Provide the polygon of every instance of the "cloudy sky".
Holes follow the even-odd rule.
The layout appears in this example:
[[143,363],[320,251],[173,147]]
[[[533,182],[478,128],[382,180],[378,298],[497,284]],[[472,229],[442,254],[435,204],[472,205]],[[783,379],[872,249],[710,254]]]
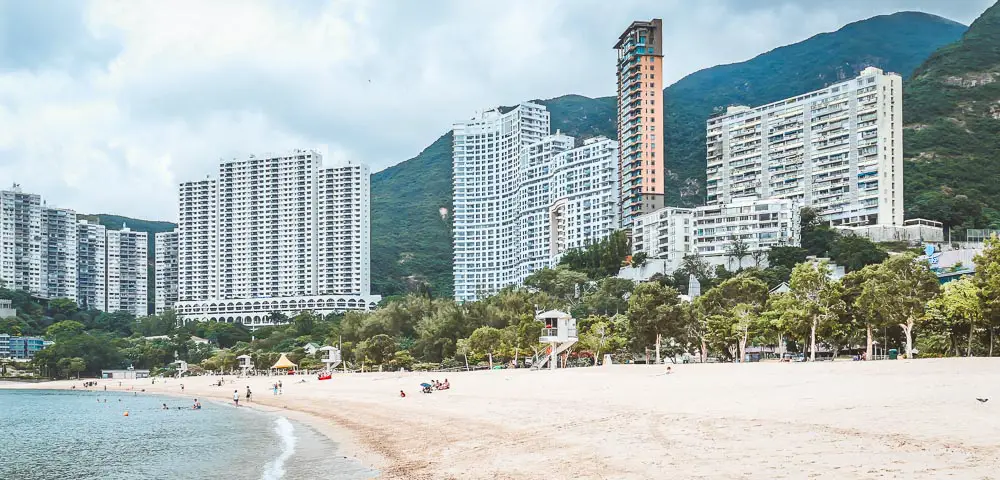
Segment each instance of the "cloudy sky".
[[742,61],[770,49],[871,16],[903,10],[921,10],[968,24],[995,0],[840,0],[832,3],[809,0],[483,0],[273,0],[142,1],[138,0],[0,0],[0,188],[18,181],[26,191],[42,194],[49,204],[88,213],[113,213],[149,219],[176,220],[176,183],[211,174],[219,158],[294,148],[326,148],[328,159],[357,159],[379,170],[412,157],[458,121],[485,107],[571,93],[593,96],[610,96],[615,89],[613,44],[624,27],[634,19],[664,18],[667,81],[716,64]]

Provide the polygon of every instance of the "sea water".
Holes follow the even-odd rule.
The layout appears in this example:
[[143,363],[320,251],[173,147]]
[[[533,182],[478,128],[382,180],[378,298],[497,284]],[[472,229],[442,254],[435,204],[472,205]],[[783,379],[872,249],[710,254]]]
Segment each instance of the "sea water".
[[376,472],[338,454],[336,444],[312,429],[276,414],[263,413],[252,409],[205,401],[201,410],[191,410],[192,400],[150,395],[115,392],[81,392],[46,390],[0,390],[0,480],[57,479],[217,479],[361,479],[376,476]]

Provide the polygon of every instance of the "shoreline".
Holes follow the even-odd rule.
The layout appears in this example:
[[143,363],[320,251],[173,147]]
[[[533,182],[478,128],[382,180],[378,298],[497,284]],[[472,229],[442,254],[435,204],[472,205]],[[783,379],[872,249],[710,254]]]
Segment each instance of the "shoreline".
[[[150,379],[122,380],[122,387],[117,386],[118,380],[105,379],[82,378],[78,380],[42,380],[30,382],[12,381],[0,381],[0,390],[52,390],[115,394],[134,393],[189,400],[200,399],[223,406],[232,406],[231,397],[190,392],[186,390],[182,392],[164,389],[169,384],[161,384],[160,378],[155,386]],[[364,466],[381,472],[386,465],[386,459],[377,453],[361,447],[353,437],[352,432],[332,424],[329,420],[321,416],[297,409],[284,408],[254,401],[247,404],[242,392],[240,408],[246,407],[256,411],[283,416],[294,422],[304,425],[336,444],[337,454],[360,463]],[[84,388],[79,385],[87,381],[98,381],[97,387]],[[217,375],[203,377],[184,377],[196,380],[218,379]],[[174,386],[185,383],[176,378]],[[277,377],[253,377],[257,378],[279,378]],[[106,385],[108,390],[102,389]]]
[[[902,478],[931,480],[947,475],[963,478],[991,478],[1000,467],[1000,445],[994,435],[1000,428],[1000,357],[858,362],[772,363],[671,365],[673,374],[665,375],[665,366],[621,365],[541,371],[505,370],[447,373],[393,372],[338,375],[326,382],[311,377],[228,377],[223,387],[209,386],[215,377],[186,377],[152,385],[149,379],[129,381],[99,380],[97,392],[107,383],[110,392],[129,392],[128,387],[146,388],[146,393],[229,402],[235,389],[243,395],[248,384],[254,393],[250,406],[302,422],[339,444],[339,454],[357,459],[379,473],[379,478],[420,479],[549,479],[554,477],[644,479],[670,471],[682,478],[802,478],[835,474],[842,479]],[[448,377],[452,390],[421,394],[420,382]],[[11,386],[5,388],[66,388],[82,380]],[[273,395],[267,384],[282,380],[284,395]],[[995,398],[991,403],[977,402],[975,398]]]

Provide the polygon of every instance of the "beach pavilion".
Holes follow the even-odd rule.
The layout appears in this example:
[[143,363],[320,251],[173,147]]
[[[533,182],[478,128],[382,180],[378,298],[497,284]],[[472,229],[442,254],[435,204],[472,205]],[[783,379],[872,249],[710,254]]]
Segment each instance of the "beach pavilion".
[[298,366],[288,359],[285,353],[282,353],[279,358],[271,368],[272,371],[277,370],[285,370],[294,369]]

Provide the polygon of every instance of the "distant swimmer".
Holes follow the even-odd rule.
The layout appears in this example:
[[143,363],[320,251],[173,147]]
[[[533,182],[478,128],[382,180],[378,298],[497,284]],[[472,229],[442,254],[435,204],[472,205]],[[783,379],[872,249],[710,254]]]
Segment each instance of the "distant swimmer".
[[165,410],[169,410],[169,408],[164,402],[162,405],[162,409]]
[[201,405],[198,399],[194,399],[194,402],[192,406],[192,409],[197,410],[201,409]]

